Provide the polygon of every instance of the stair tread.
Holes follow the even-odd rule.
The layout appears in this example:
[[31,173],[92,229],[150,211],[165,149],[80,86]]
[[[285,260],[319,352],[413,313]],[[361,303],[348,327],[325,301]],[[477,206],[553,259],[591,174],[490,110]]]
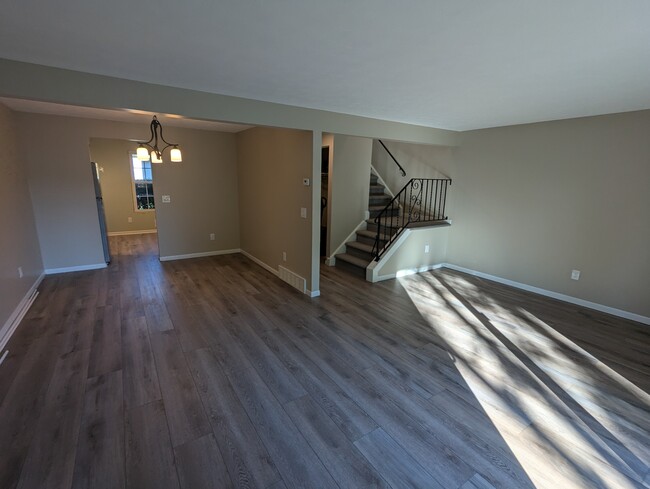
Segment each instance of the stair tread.
[[357,266],[365,269],[371,261],[369,260],[364,260],[360,258],[346,253],[338,254],[336,256],[336,260],[342,260],[346,262]]
[[370,253],[372,252],[373,246],[357,241],[351,241],[346,243],[346,247],[347,246]]
[[374,231],[364,230],[360,230],[356,232],[356,234],[367,237],[371,238],[375,238],[377,233]]

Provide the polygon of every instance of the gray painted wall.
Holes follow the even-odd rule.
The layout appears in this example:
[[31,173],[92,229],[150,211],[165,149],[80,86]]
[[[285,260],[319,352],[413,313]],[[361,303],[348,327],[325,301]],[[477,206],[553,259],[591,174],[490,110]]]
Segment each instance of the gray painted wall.
[[[312,134],[306,131],[266,128],[252,128],[237,134],[240,227],[241,231],[241,249],[275,270],[281,265],[306,279],[308,289],[312,283],[312,186],[303,186],[303,178],[312,178]],[[300,208],[307,208],[307,218],[300,218]],[[287,260],[283,261],[282,252],[286,252]]]
[[[27,173],[23,164],[21,146],[17,141],[15,114],[0,103],[0,230],[0,303],[0,341],[6,332],[3,327],[16,308],[43,271],[43,266],[39,248],[38,239],[27,180]],[[20,279],[17,267],[22,267],[24,276]]]
[[[17,115],[20,145],[30,172],[30,185],[44,266],[49,269],[98,264],[103,263],[103,256],[90,165],[89,141],[93,138],[144,139],[148,138],[148,127],[136,124],[21,113]],[[154,165],[159,246],[161,256],[173,256],[193,253],[235,249],[239,248],[239,228],[235,134],[165,127],[165,136],[182,145],[184,163]],[[159,197],[164,194],[171,195],[171,204],[162,204]],[[216,233],[216,240],[209,241],[209,233]]]
[[[457,157],[451,196],[453,200],[453,225],[450,232],[447,262],[515,281],[650,317],[650,111],[629,113],[465,132]],[[570,280],[571,269],[581,270],[580,281]]]

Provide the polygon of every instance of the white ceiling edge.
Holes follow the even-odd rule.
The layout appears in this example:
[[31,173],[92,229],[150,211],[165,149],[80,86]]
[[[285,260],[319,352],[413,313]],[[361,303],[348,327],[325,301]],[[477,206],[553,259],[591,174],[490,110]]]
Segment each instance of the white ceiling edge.
[[248,129],[254,126],[239,124],[186,118],[178,115],[157,113],[130,109],[109,109],[70,105],[15,98],[0,97],[0,102],[15,112],[33,113],[91,119],[96,119],[120,122],[149,124],[153,115],[157,116],[158,120],[166,126],[222,132],[235,133]]

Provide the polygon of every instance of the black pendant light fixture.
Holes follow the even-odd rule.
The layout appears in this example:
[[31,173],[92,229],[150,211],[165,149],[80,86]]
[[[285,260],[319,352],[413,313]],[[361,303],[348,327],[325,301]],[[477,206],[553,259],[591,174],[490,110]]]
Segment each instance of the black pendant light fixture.
[[[151,159],[151,163],[162,163],[163,153],[167,148],[171,148],[170,153],[170,160],[173,162],[182,162],[182,155],[178,144],[168,142],[164,139],[162,126],[155,115],[154,115],[150,125],[151,137],[149,141],[145,142],[138,142],[137,154],[137,158],[142,161],[148,161]],[[166,145],[160,149],[158,145],[159,141]]]

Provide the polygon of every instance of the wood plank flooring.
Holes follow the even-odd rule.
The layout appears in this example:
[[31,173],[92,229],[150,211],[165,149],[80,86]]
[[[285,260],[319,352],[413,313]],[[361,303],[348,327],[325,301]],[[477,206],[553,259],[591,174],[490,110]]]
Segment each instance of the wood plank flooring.
[[243,256],[233,255],[160,263],[153,234],[110,238],[114,262],[106,269],[45,277],[36,301],[8,345],[10,355],[0,368],[0,488],[192,489],[213,488],[307,489],[316,488],[635,488],[650,487],[650,327],[573,306],[444,269],[372,285],[334,268],[322,267],[321,297],[309,300]]

